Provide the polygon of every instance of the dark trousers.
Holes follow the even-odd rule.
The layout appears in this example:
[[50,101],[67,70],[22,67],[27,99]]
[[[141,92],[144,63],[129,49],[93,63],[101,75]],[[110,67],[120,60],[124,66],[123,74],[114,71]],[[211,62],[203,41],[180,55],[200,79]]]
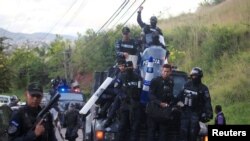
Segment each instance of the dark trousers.
[[139,106],[137,106],[130,109],[130,124],[131,128],[130,135],[130,141],[138,141],[139,139],[140,128],[141,114],[141,110]]
[[196,141],[197,139],[197,138],[199,131],[199,118],[197,114],[196,113],[188,112],[183,112],[181,117],[180,134],[180,141]]
[[119,121],[118,136],[117,141],[127,141],[129,140],[129,136],[128,132],[130,129],[129,113],[129,110],[122,110],[120,114],[118,115],[120,115],[119,119],[120,123]]
[[147,128],[148,126],[147,133],[147,141],[155,141],[155,139],[157,135],[158,132],[158,137],[159,139],[157,140],[161,141],[165,141],[167,140],[166,135],[167,137],[167,125],[168,124],[157,121],[153,118],[148,116],[147,123]]

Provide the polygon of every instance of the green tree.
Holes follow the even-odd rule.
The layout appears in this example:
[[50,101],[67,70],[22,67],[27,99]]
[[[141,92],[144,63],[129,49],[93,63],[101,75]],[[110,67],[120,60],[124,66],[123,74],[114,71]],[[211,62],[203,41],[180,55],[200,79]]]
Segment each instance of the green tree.
[[35,51],[27,49],[16,49],[13,53],[9,61],[10,61],[11,70],[14,76],[12,78],[12,82],[16,88],[17,87],[18,89],[23,88],[25,88],[26,84],[32,81],[38,81],[43,84],[46,83],[47,70],[45,65],[41,57],[37,55]]
[[0,37],[0,81],[1,79],[0,84],[0,93],[3,92],[8,92],[10,90],[11,84],[10,86],[10,81],[11,75],[10,70],[8,66],[8,62],[6,61],[8,61],[3,51],[4,47],[5,49],[4,40],[9,39],[5,37]]
[[49,49],[48,47],[48,52],[46,55],[46,57],[45,62],[50,72],[49,74],[49,78],[53,78],[57,76],[65,76],[65,57],[70,57],[69,50],[70,45],[70,41],[65,40],[60,36],[57,35],[55,40],[52,42],[51,43]]

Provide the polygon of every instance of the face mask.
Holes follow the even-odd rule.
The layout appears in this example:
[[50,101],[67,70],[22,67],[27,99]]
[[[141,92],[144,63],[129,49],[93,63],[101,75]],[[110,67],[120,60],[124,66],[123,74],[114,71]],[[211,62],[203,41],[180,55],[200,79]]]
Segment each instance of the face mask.
[[153,28],[156,27],[156,22],[154,21],[150,21],[150,23]]
[[126,70],[128,74],[132,74],[133,72],[133,68],[127,68],[127,70]]
[[193,83],[196,85],[201,83],[201,78],[199,77],[193,77],[191,78]]

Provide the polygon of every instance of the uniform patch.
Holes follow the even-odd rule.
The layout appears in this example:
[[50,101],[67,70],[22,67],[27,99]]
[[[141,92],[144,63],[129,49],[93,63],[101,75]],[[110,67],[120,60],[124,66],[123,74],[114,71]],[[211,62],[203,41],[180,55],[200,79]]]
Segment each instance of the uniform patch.
[[11,121],[11,126],[12,124],[17,127],[18,126],[20,125],[16,122],[15,121]]
[[[12,124],[9,126],[8,131],[9,134],[13,134],[17,131],[18,127],[17,129],[18,125],[19,124],[13,124],[13,122],[16,122],[14,121],[11,122]],[[17,126],[16,127],[16,125],[17,125]]]

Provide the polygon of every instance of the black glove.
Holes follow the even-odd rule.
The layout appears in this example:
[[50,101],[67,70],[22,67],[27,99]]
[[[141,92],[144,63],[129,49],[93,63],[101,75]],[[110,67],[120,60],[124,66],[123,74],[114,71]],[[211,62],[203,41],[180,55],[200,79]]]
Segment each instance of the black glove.
[[201,122],[206,123],[210,121],[210,119],[207,115],[206,113],[202,113],[200,120]]

